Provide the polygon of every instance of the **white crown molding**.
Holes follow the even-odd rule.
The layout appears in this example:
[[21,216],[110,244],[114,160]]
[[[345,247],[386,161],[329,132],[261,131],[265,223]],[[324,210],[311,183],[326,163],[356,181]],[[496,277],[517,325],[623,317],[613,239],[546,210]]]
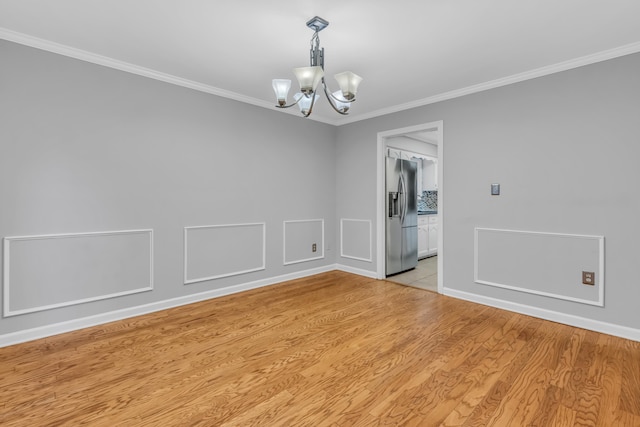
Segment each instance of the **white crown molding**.
[[[0,27],[0,38],[9,41],[87,62],[138,75],[171,84],[245,103],[272,110],[279,111],[299,117],[296,111],[283,111],[276,108],[274,104],[263,100],[247,96],[198,82],[186,79],[105,56],[61,44]],[[326,120],[315,116],[316,121],[336,125],[335,121]]]
[[630,44],[592,54],[513,75],[470,86],[439,94],[426,98],[377,110],[367,113],[346,117],[339,121],[338,126],[381,116],[460,97],[540,77],[612,59],[623,56],[640,52],[640,42],[636,42]]
[[[356,115],[352,115],[330,119],[311,115],[308,119],[336,126],[342,125],[377,117],[431,104],[543,76],[631,54],[640,52],[640,41],[615,48],[521,73],[466,87],[410,102]],[[187,79],[182,78],[111,58],[0,27],[0,38],[9,41],[92,63],[142,76],[245,103],[295,116],[302,117],[295,111],[278,109],[272,103]]]

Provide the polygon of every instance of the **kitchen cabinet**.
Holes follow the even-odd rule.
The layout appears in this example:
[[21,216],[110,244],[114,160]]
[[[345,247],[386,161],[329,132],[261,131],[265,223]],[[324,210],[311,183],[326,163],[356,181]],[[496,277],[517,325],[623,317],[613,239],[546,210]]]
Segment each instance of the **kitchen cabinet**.
[[420,215],[418,218],[418,258],[420,259],[437,255],[438,229],[438,219],[437,215]]
[[427,245],[426,256],[432,256],[437,255],[438,235],[438,219],[437,215],[427,215],[428,228],[427,235]]
[[438,255],[438,215],[429,215],[429,238],[428,242],[427,255],[429,256]]
[[424,258],[428,256],[429,246],[429,240],[428,231],[429,227],[428,220],[427,216],[421,214],[418,218],[418,259]]
[[413,153],[406,151],[389,147],[387,150],[387,156],[393,158],[404,159],[402,160],[418,161],[415,157],[414,153]]
[[401,149],[387,147],[387,156],[416,162],[418,167],[417,174],[417,178],[418,194],[422,194],[423,191],[437,191],[438,187],[438,158],[434,156],[406,151]]
[[422,180],[423,178],[422,186],[424,190],[429,191],[434,191],[438,189],[438,162],[437,158],[427,157],[422,159]]
[[389,148],[391,147],[387,148],[387,157],[396,158],[402,158],[402,151],[394,148]]

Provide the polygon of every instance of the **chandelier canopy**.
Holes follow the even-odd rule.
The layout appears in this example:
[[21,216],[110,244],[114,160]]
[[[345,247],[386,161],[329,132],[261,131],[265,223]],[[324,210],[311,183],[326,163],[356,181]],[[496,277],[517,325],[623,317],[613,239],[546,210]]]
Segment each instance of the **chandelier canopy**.
[[329,25],[328,21],[317,16],[306,22],[306,26],[315,31],[311,39],[310,60],[310,67],[293,68],[293,71],[299,83],[300,91],[294,95],[294,102],[287,105],[287,99],[291,84],[291,80],[285,79],[273,79],[272,84],[276,95],[278,108],[287,108],[298,105],[302,114],[307,117],[311,114],[318,96],[316,89],[320,83],[326,97],[333,109],[340,114],[344,115],[348,114],[351,103],[355,101],[358,87],[363,78],[349,71],[339,73],[334,76],[341,90],[333,92],[329,90],[324,77],[324,48],[320,48],[320,42],[318,33]]

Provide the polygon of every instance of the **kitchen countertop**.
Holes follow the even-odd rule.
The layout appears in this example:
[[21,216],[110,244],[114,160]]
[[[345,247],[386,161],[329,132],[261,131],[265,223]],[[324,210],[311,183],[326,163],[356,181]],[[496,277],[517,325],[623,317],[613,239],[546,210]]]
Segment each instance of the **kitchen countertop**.
[[433,215],[437,214],[437,211],[435,210],[428,210],[426,211],[418,211],[418,215]]

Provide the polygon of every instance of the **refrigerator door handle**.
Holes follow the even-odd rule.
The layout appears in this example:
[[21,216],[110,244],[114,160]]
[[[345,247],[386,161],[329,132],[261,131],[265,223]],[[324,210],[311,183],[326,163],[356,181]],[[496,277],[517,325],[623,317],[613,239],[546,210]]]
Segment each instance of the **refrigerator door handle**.
[[404,201],[403,218],[403,223],[404,225],[406,215],[409,210],[409,195],[406,181],[403,177],[404,192],[404,196],[403,203]]
[[400,203],[400,220],[401,224],[404,224],[407,206],[406,189],[406,185],[404,179],[404,177],[401,173],[399,183],[400,189],[399,193],[401,198]]

